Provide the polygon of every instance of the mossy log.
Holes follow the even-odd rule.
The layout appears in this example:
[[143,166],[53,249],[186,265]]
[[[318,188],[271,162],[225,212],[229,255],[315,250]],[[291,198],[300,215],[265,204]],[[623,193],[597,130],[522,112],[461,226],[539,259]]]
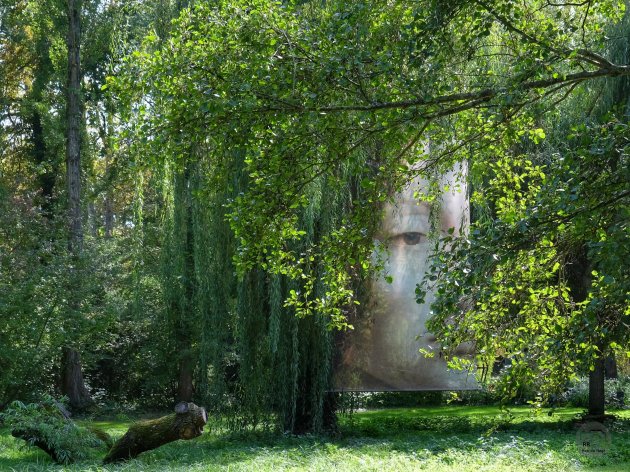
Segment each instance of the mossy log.
[[103,461],[105,464],[134,458],[143,452],[155,449],[167,443],[181,439],[188,440],[200,436],[207,421],[207,414],[205,409],[192,403],[182,403],[175,406],[175,413],[157,419],[138,422],[132,425],[122,438],[115,443]]

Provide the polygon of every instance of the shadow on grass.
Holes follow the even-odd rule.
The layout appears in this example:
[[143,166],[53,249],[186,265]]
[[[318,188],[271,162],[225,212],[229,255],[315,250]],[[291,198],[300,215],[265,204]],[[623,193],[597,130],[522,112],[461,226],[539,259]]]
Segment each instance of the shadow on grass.
[[[371,437],[380,437],[408,432],[425,431],[450,435],[469,433],[488,435],[494,432],[511,431],[532,433],[545,431],[576,432],[579,425],[578,421],[582,411],[578,409],[548,410],[535,411],[530,408],[521,408],[502,411],[498,408],[480,407],[442,407],[427,409],[405,409],[379,410],[342,416],[340,421],[342,434],[359,435]],[[630,431],[630,412],[616,411],[621,414],[615,421],[607,425],[611,431],[624,432]]]
[[423,466],[428,463],[435,463],[444,468],[452,464],[455,471],[458,463],[478,463],[479,467],[492,466],[497,460],[502,466],[498,470],[510,470],[511,465],[532,462],[549,463],[549,470],[630,470],[630,419],[624,419],[609,426],[616,438],[606,454],[592,457],[580,455],[576,443],[576,425],[572,419],[536,418],[531,419],[521,418],[511,422],[495,418],[436,416],[429,417],[384,413],[377,415],[356,414],[353,418],[344,420],[338,436],[295,436],[266,432],[254,432],[208,435],[193,444],[175,443],[146,455],[141,460],[146,465],[166,465],[175,461],[184,466],[210,462],[213,466],[268,470],[265,467],[320,469],[327,464],[335,469],[341,463],[346,470],[365,466],[366,461],[374,462],[369,468],[375,469],[393,457],[413,465]]
[[[576,427],[572,419],[574,413],[555,415],[551,417],[517,413],[511,422],[505,415],[480,411],[469,415],[457,414],[442,409],[439,415],[418,410],[388,410],[360,413],[340,419],[340,435],[332,437],[319,435],[295,436],[262,431],[235,433],[213,432],[191,441],[178,441],[144,454],[129,463],[100,468],[101,454],[68,470],[128,470],[161,471],[213,470],[227,468],[254,470],[273,470],[290,468],[329,470],[394,469],[393,464],[402,462],[408,470],[435,466],[435,470],[458,470],[458,464],[468,464],[462,470],[486,469],[491,470],[510,470],[510,464],[542,463],[540,470],[591,470],[614,471],[630,470],[630,416],[609,426],[614,441],[606,455],[598,457],[581,456],[576,445]],[[30,450],[16,450],[13,438],[0,435],[0,470],[59,470],[45,454]],[[112,423],[109,430],[124,430],[124,425]],[[12,453],[3,458],[2,446],[7,446]]]

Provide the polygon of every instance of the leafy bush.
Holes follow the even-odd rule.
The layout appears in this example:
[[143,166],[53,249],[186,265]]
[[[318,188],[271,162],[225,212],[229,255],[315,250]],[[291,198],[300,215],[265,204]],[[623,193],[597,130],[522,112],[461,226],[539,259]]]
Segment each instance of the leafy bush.
[[[609,379],[605,380],[605,403],[608,408],[622,407],[630,401],[630,377],[620,377],[617,379]],[[572,382],[568,389],[561,395],[559,399],[561,403],[565,403],[572,406],[588,408],[589,388],[589,382],[588,377],[582,377]]]
[[[339,412],[349,412],[363,409],[437,406],[450,404],[474,406],[506,405],[510,406],[519,405],[525,405],[536,399],[537,395],[533,388],[523,388],[518,391],[518,395],[505,403],[500,386],[500,377],[493,376],[485,382],[479,384],[480,389],[455,392],[428,391],[424,392],[379,392],[347,393],[340,396],[338,402]],[[630,376],[621,376],[617,379],[605,379],[605,398],[606,408],[619,408],[630,405]],[[588,408],[589,389],[587,376],[573,381],[563,393],[554,398],[551,406],[558,405],[563,405]]]
[[46,451],[57,463],[66,464],[85,458],[90,447],[99,447],[103,445],[103,441],[92,432],[78,426],[72,421],[65,417],[62,411],[62,405],[52,397],[47,396],[41,402],[25,404],[19,401],[14,401],[0,416],[4,423],[10,428],[13,435],[25,439],[30,446],[36,446]]
[[437,406],[445,403],[443,397],[443,392],[439,391],[421,391],[417,392],[376,392],[366,395],[364,402],[365,408],[380,408],[403,407]]

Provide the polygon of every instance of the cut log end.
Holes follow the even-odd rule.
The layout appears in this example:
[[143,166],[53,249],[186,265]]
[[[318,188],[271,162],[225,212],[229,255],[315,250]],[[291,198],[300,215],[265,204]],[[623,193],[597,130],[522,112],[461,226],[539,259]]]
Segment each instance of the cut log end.
[[186,402],[181,402],[177,404],[174,409],[175,413],[179,414],[183,414],[188,412],[189,410],[189,404]]
[[167,443],[181,439],[188,440],[200,436],[207,421],[207,414],[204,408],[191,403],[182,402],[175,406],[175,414],[168,415],[157,419],[139,422],[131,426],[125,435],[116,442],[104,459],[104,464],[132,459],[143,452],[155,449]]

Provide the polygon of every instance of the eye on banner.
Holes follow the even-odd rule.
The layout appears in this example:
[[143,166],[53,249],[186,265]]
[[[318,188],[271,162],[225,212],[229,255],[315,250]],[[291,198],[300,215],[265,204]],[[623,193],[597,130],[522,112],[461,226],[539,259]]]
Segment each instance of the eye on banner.
[[[434,336],[426,328],[426,322],[430,315],[430,306],[435,297],[435,293],[427,293],[424,305],[416,303],[415,286],[422,280],[429,265],[429,258],[435,242],[429,240],[429,234],[447,235],[450,228],[454,228],[455,234],[467,231],[469,222],[469,209],[465,184],[455,182],[458,174],[465,173],[465,165],[457,168],[439,178],[441,189],[448,185],[448,191],[443,192],[438,202],[430,204],[421,197],[428,192],[429,182],[418,178],[394,198],[394,202],[386,205],[382,225],[378,233],[374,257],[384,261],[384,270],[373,278],[362,313],[353,321],[354,329],[343,334],[338,344],[338,358],[334,372],[334,391],[410,391],[433,390],[464,390],[479,388],[473,372],[449,370]],[[459,346],[457,354],[463,356],[472,354],[471,346]],[[421,350],[432,353],[428,358]]]

